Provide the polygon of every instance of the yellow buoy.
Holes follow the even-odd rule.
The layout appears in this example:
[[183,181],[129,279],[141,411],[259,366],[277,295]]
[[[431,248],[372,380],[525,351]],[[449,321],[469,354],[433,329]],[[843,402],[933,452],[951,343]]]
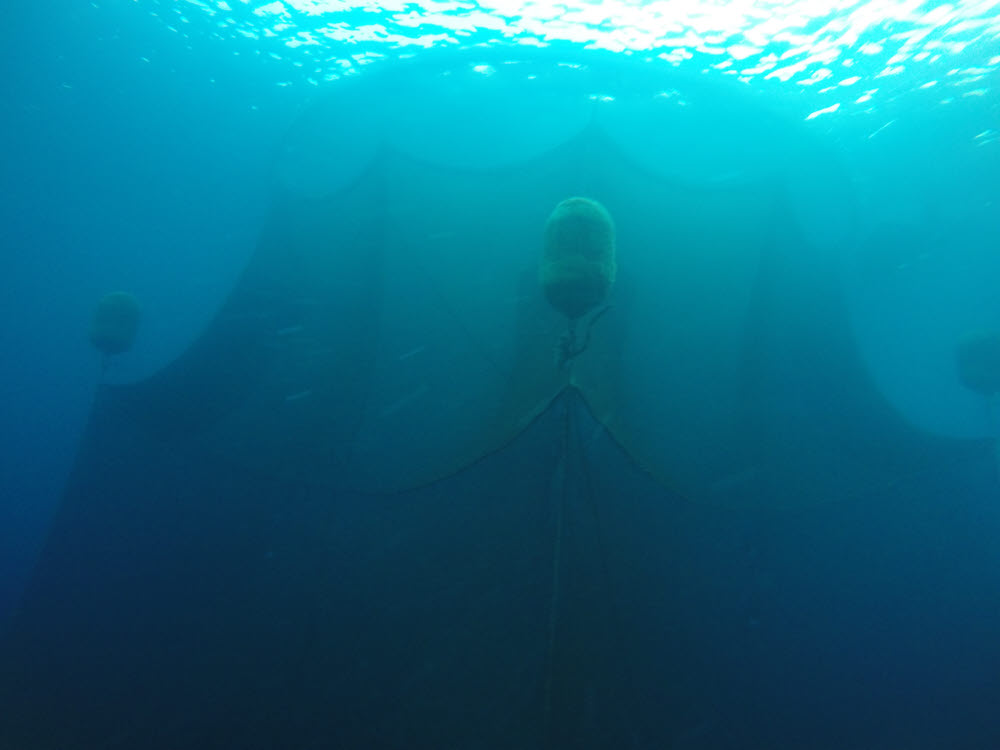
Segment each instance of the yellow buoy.
[[587,198],[573,197],[560,202],[551,213],[545,226],[543,255],[540,267],[540,281],[547,300],[557,310],[573,321],[588,313],[605,300],[615,279],[616,271],[614,224],[609,213],[600,203]]

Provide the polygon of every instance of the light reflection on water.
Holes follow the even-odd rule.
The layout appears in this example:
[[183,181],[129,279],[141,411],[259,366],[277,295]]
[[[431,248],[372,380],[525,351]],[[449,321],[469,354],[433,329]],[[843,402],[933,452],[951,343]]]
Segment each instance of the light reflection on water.
[[747,81],[774,80],[811,88],[836,97],[841,105],[866,103],[890,79],[906,79],[899,85],[913,90],[933,83],[950,90],[941,97],[988,94],[988,87],[975,85],[1000,65],[1000,0],[975,0],[945,4],[906,0],[714,0],[678,0],[575,2],[538,2],[534,0],[318,0],[137,0],[178,34],[234,41],[237,52],[249,41],[260,45],[263,53],[288,64],[290,75],[317,84],[349,74],[375,59],[403,56],[428,47],[544,46],[565,43],[650,58],[670,65],[709,71]]

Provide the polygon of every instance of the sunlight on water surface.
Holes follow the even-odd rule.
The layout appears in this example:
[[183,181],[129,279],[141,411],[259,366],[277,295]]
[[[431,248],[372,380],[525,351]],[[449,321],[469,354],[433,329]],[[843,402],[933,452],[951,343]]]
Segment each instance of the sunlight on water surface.
[[[688,73],[733,80],[796,98],[803,117],[809,121],[839,113],[870,113],[903,95],[920,94],[920,107],[944,106],[968,100],[991,101],[1000,60],[1000,0],[969,0],[949,4],[916,0],[606,0],[600,2],[516,0],[218,0],[133,0],[133,4],[191,44],[220,43],[229,55],[258,57],[274,67],[276,86],[319,85],[354,74],[372,62],[415,56],[428,49],[516,50],[520,48],[587,49],[628,56]],[[979,145],[996,142],[992,129],[980,136]]]

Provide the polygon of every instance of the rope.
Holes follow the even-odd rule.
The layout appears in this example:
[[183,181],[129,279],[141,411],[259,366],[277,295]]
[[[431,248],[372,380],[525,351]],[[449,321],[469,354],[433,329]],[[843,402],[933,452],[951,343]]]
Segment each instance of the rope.
[[631,716],[640,726],[647,739],[653,737],[653,733],[642,719],[642,713],[638,708],[639,703],[633,664],[626,646],[623,622],[619,608],[617,591],[608,559],[608,547],[603,519],[600,510],[595,482],[587,456],[581,426],[577,421],[576,438],[582,482],[583,501],[589,506],[593,522],[595,538],[607,595],[606,603],[614,649],[618,652],[618,661],[629,697],[628,703],[635,708]]
[[546,734],[550,739],[553,733],[552,718],[552,697],[555,663],[555,650],[557,633],[562,547],[564,528],[564,513],[569,491],[566,475],[566,465],[569,447],[570,427],[570,406],[564,403],[565,415],[562,446],[553,476],[553,487],[557,494],[555,509],[555,525],[553,545],[551,592],[549,607],[547,642],[547,660],[543,704],[544,723]]
[[567,332],[561,337],[557,346],[557,366],[561,369],[571,364],[574,359],[586,351],[589,346],[594,325],[610,308],[610,305],[606,305],[595,313],[589,320],[582,343],[577,344],[576,327],[576,319],[569,319]]

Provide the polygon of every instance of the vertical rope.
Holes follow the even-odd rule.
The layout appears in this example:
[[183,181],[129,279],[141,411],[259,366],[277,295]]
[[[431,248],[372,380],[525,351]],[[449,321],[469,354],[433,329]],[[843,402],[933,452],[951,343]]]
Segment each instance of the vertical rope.
[[[586,452],[587,448],[582,433],[582,426],[577,426],[576,436],[583,497],[583,501],[589,508],[594,526],[595,538],[607,597],[606,604],[613,647],[618,653],[618,662],[632,710],[624,709],[621,718],[628,724],[634,721],[647,741],[656,735],[645,720],[640,707],[639,693],[636,685],[635,668],[627,647],[624,631],[624,624],[620,609],[618,592],[608,558],[608,547],[603,518],[599,507],[597,487]],[[633,743],[635,742],[635,732],[633,728]]]
[[559,598],[561,571],[562,544],[564,532],[564,518],[565,508],[568,500],[567,461],[570,433],[570,406],[564,402],[562,406],[564,410],[564,416],[562,442],[553,476],[553,488],[556,494],[551,583],[551,591],[547,627],[547,659],[543,703],[544,726],[547,739],[551,739],[553,733],[552,718],[552,698],[555,664],[555,653],[559,608]]

